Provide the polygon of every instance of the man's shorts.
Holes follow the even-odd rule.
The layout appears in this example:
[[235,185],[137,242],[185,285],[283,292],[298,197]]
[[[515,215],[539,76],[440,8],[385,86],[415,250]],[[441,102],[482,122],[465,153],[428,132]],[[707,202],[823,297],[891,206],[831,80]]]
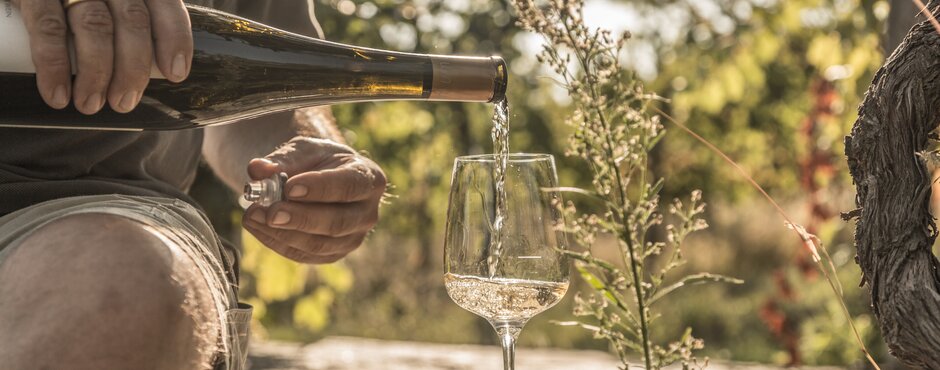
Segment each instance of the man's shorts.
[[64,198],[45,202],[12,213],[0,218],[0,263],[18,246],[18,242],[40,227],[50,222],[70,215],[90,213],[108,214],[122,216],[141,223],[161,232],[164,237],[180,248],[182,253],[172,253],[192,260],[207,283],[217,310],[223,332],[219,333],[218,351],[213,361],[214,369],[237,370],[244,369],[247,355],[248,330],[252,307],[237,302],[237,262],[235,253],[224,247],[203,213],[184,201],[167,198],[118,195],[97,195]]

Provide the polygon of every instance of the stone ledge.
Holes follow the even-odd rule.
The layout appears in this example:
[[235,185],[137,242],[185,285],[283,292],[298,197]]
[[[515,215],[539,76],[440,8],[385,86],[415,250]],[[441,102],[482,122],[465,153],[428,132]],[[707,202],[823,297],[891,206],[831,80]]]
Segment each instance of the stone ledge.
[[[440,344],[381,340],[349,337],[331,337],[311,344],[265,341],[252,343],[250,352],[251,370],[466,370],[493,370],[502,368],[501,350],[494,346]],[[618,369],[620,362],[613,356],[601,351],[519,348],[516,354],[516,370],[543,370],[596,369],[611,370]],[[714,370],[771,370],[780,368],[765,365],[713,363],[707,369]],[[838,368],[812,368],[818,370],[833,370]]]

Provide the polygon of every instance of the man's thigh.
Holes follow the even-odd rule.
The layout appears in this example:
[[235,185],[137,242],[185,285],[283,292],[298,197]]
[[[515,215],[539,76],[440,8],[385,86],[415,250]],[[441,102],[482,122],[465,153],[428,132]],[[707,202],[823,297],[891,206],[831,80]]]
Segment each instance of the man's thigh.
[[0,344],[0,359],[16,368],[206,368],[216,351],[221,323],[209,286],[192,261],[175,243],[155,227],[118,215],[102,213],[82,213],[69,215],[49,221],[10,245],[0,264]]

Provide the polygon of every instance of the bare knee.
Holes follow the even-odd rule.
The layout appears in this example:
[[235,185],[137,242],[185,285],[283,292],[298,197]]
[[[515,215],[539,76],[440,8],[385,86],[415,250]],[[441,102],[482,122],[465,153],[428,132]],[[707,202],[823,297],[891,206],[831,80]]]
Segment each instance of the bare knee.
[[43,226],[21,241],[0,267],[0,342],[14,344],[0,347],[0,361],[18,363],[25,368],[44,368],[36,361],[49,360],[51,369],[67,364],[71,368],[130,368],[141,364],[148,368],[170,368],[185,365],[195,368],[206,361],[216,337],[206,334],[203,325],[214,317],[205,283],[197,280],[188,260],[174,256],[168,243],[137,222],[120,216],[101,214],[81,214],[62,218]]

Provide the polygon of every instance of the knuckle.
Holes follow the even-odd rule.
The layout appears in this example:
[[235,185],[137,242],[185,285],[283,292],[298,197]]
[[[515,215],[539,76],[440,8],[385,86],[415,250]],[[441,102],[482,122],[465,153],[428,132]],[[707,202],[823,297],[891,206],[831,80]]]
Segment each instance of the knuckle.
[[367,161],[360,159],[355,159],[350,168],[354,170],[354,174],[350,182],[351,186],[348,187],[354,191],[346,195],[352,196],[362,194],[369,194],[376,190],[379,187],[384,187],[385,178],[381,171],[374,171]]
[[146,53],[136,53],[133,55],[120,57],[124,60],[115,60],[115,69],[113,72],[114,76],[112,80],[112,85],[123,88],[145,88],[149,82],[149,78],[152,59],[143,59],[140,55]]
[[290,234],[288,230],[279,229],[275,229],[272,236],[274,240],[287,241],[290,235]]
[[308,255],[302,251],[298,249],[289,246],[284,249],[282,254],[287,258],[294,261],[300,262],[304,262],[308,257]]
[[321,141],[321,139],[310,137],[302,137],[292,140],[292,141],[295,145],[307,147],[320,145]]
[[330,140],[321,139],[327,145],[334,150],[335,153],[339,155],[356,155],[357,153],[353,148],[347,145]]
[[290,140],[287,144],[282,147],[287,152],[308,152],[315,151],[323,145],[319,143],[318,139],[310,137],[303,137],[301,138],[297,138]]
[[330,222],[328,229],[328,233],[333,236],[338,236],[342,235],[344,231],[348,229],[349,223],[350,223],[347,217],[343,217],[339,216],[340,217],[333,217]]
[[264,157],[266,159],[276,164],[281,167],[290,164],[287,162],[291,159],[287,155],[282,152],[283,147],[278,149],[275,153],[270,154]]
[[126,28],[137,31],[149,31],[151,26],[151,18],[149,10],[143,3],[130,3],[121,10],[120,14]]
[[309,230],[312,226],[310,221],[308,217],[304,214],[299,212],[294,212],[290,222],[291,225],[294,225],[290,228],[297,230],[305,231]]
[[316,254],[316,255],[323,254],[328,248],[328,244],[321,237],[311,236],[305,244],[305,246],[309,253]]
[[180,27],[169,31],[167,36],[161,38],[161,41],[165,41],[172,45],[176,45],[178,47],[184,47],[192,49],[193,39],[192,30],[188,27]]
[[64,38],[66,35],[68,27],[64,19],[56,15],[46,14],[39,18],[36,24],[36,29],[39,35],[49,38]]
[[[186,26],[167,28],[158,26],[153,33],[153,38],[159,42],[167,43],[169,45],[182,46],[187,45],[191,45],[193,37],[191,28]],[[185,18],[176,23],[183,24],[189,20]]]
[[356,181],[348,186],[342,187],[341,198],[345,200],[351,199],[355,199],[357,194],[361,193],[361,186],[362,188],[361,182]]
[[358,235],[357,235],[350,239],[350,240],[346,246],[347,248],[347,252],[352,252],[350,251],[354,250],[360,246],[364,242],[366,235],[366,233],[362,233]]
[[375,170],[377,171],[373,171],[374,177],[373,184],[374,188],[378,191],[384,192],[386,189],[388,180],[384,172],[380,170]]
[[316,189],[316,195],[311,195],[312,198],[317,199],[328,199],[332,198],[336,196],[335,192],[332,187],[322,186],[315,186],[314,189]]
[[81,14],[78,20],[78,28],[84,31],[100,36],[109,36],[113,35],[113,19],[111,14],[107,7],[97,2],[87,3],[91,6]]
[[124,76],[130,86],[145,86],[149,83],[150,67],[151,69],[150,61],[143,62],[142,60],[129,63],[125,66]]
[[375,181],[375,175],[369,168],[364,165],[359,165],[361,166],[357,166],[357,176],[358,178],[355,184],[357,184],[357,191],[364,193],[368,193],[372,191],[374,187]]
[[276,164],[282,171],[287,169],[294,168],[296,165],[297,160],[294,154],[296,150],[294,145],[282,145],[274,152],[264,157],[267,159]]
[[56,48],[41,48],[34,54],[37,66],[42,67],[56,69],[66,69],[69,67],[70,63],[69,59],[63,50]]

